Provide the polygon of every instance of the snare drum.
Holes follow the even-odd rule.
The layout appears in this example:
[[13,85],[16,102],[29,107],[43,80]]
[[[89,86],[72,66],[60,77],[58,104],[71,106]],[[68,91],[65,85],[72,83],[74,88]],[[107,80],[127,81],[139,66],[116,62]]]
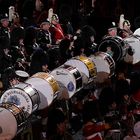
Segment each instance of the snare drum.
[[74,94],[75,93],[81,89],[82,87],[82,78],[81,74],[76,67],[71,66],[67,65],[63,65],[53,70],[50,74],[53,75],[56,80],[57,81],[61,83],[67,88],[70,99]]
[[49,105],[50,105],[55,98],[56,98],[57,94],[59,91],[59,86],[57,82],[54,78],[53,76],[48,73],[43,72],[39,72],[33,75],[33,76],[26,80],[26,83],[33,85],[31,86],[33,87],[39,92],[40,100],[39,110],[44,109]]
[[1,102],[4,103],[8,102],[9,103],[13,103],[24,110],[27,116],[31,115],[31,113],[37,110],[39,106],[40,100],[38,92],[29,84],[25,83],[20,83],[11,88],[5,91],[1,97]]
[[19,109],[16,105],[7,103],[2,103],[0,106],[0,137],[4,136],[9,135],[12,137],[10,138],[14,138],[16,134],[20,132],[23,128],[22,126],[26,119],[25,115],[22,109]]
[[[133,65],[134,64],[135,64],[139,62],[140,60],[140,36],[134,35],[133,35],[129,37],[124,39],[125,42],[132,48],[133,54],[131,57],[133,57],[131,59],[133,60],[131,60]],[[125,58],[125,61],[128,61],[130,61],[126,59],[128,58]]]
[[98,51],[100,51],[108,53],[113,58],[116,63],[123,59],[123,58],[126,54],[126,46],[122,38],[117,36],[115,37],[113,37],[109,36],[105,38],[99,43],[98,47]]
[[115,63],[112,57],[108,54],[104,52],[96,52],[95,54],[90,56],[91,60],[95,63],[97,70],[97,72],[96,81],[101,83],[102,82],[106,79],[110,78],[113,74],[114,76],[115,68]]
[[94,63],[90,58],[83,56],[79,56],[75,57],[69,60],[64,64],[69,65],[70,65],[77,68],[82,74],[83,84],[86,84],[90,81],[94,79],[92,78],[95,78],[97,74],[97,72],[96,67]]

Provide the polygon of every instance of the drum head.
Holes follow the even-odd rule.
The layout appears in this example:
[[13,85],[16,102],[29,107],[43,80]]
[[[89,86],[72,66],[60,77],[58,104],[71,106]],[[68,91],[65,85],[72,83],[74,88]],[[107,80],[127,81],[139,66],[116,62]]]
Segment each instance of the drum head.
[[91,62],[93,61],[89,58],[82,56],[78,56],[80,57],[76,57],[69,60],[64,64],[69,65],[70,65],[74,67],[75,67],[88,78],[92,78],[96,77],[97,72],[96,69],[94,62]]
[[2,107],[0,107],[0,137],[4,136],[9,135],[12,137],[10,138],[14,138],[16,134],[17,130],[17,125],[18,127],[17,122],[13,114],[8,110]]
[[123,50],[124,44],[121,38],[113,37],[115,38],[111,37],[108,37],[104,39],[99,43],[98,50],[99,51],[108,53],[113,58],[115,62],[119,62],[123,57]]
[[[53,70],[50,74],[53,75],[56,80],[56,81],[60,82],[67,88],[69,95],[70,99],[74,94],[74,93],[78,91],[82,88],[82,78],[80,73],[75,67],[69,66],[64,65],[64,66],[59,67]],[[81,78],[81,82],[81,83],[77,83],[77,80],[80,80],[79,78]],[[81,85],[76,85],[79,84]]]
[[115,63],[112,57],[108,54],[104,52],[99,52],[95,53],[96,54],[90,56],[90,57],[95,64],[97,69],[97,74],[95,82],[96,81],[101,83],[103,82],[114,74],[115,68]]
[[[134,53],[131,57],[132,60],[131,60],[133,64],[135,64],[139,62],[140,60],[140,37],[134,36],[130,36],[132,37],[125,38],[124,41],[126,41],[132,49]],[[126,59],[125,57],[126,61],[128,61],[127,58]]]

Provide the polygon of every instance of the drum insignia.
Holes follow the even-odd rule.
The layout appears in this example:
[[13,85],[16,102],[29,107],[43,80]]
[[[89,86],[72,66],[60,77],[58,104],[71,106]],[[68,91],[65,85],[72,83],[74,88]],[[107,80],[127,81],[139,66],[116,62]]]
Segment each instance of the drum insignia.
[[16,96],[16,95],[12,95],[14,96],[10,96],[8,99],[8,102],[15,103],[13,104],[20,105],[21,104],[20,100],[21,99]]
[[72,92],[73,90],[74,92],[74,86],[73,82],[70,81],[67,86],[68,91]]
[[106,53],[110,55],[112,58],[114,54],[114,52],[112,50],[112,49],[109,45],[106,49]]

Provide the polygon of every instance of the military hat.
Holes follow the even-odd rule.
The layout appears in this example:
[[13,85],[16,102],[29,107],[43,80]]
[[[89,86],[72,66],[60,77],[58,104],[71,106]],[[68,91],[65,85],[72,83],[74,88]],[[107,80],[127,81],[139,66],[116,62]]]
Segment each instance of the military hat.
[[8,20],[8,18],[9,18],[7,13],[3,13],[5,14],[0,14],[0,22],[1,22],[6,19]]

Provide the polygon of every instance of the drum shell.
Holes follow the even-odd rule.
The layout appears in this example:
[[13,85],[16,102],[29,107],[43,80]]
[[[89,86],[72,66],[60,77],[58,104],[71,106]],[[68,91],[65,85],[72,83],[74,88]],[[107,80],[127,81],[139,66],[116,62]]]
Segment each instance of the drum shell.
[[7,103],[2,103],[0,106],[0,113],[1,111],[0,116],[1,116],[0,119],[1,117],[0,123],[0,127],[1,131],[0,136],[10,134],[11,137],[14,138],[16,134],[17,134],[24,129],[23,125],[26,120],[26,117],[23,110],[18,108],[16,105]]
[[26,116],[29,117],[32,113],[38,109],[40,101],[40,98],[38,92],[33,88],[32,87],[30,84],[24,83],[20,83],[18,84],[13,87],[9,89],[4,92],[1,98],[1,102],[3,103],[8,102],[13,103],[20,107],[21,109],[22,107],[25,113],[26,111]]
[[108,54],[104,52],[96,52],[95,54],[90,56],[91,60],[95,63],[97,70],[97,75],[95,79],[95,81],[100,82],[100,83],[114,75],[115,69],[115,63],[112,57]]
[[97,70],[95,65],[93,61],[89,58],[84,56],[78,56],[76,57],[75,57],[69,60],[64,64],[66,65],[70,65],[77,68],[81,73],[82,75],[83,80],[83,84],[87,85],[85,84],[87,84],[95,78],[97,74]]
[[53,70],[50,74],[53,75],[57,82],[58,80],[58,83],[62,83],[67,89],[69,94],[70,99],[74,94],[75,93],[80,90],[83,86],[82,82],[82,78],[81,74],[76,67],[75,67],[68,65],[63,65]]
[[38,110],[40,110],[44,109],[49,106],[52,102],[57,96],[57,95],[59,92],[59,86],[57,82],[51,74],[43,72],[39,72],[33,75],[33,76],[26,80],[26,83],[31,84],[33,88],[34,87],[39,93],[40,99],[40,104]]

